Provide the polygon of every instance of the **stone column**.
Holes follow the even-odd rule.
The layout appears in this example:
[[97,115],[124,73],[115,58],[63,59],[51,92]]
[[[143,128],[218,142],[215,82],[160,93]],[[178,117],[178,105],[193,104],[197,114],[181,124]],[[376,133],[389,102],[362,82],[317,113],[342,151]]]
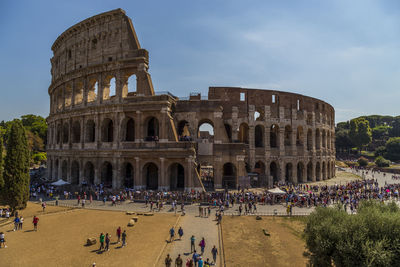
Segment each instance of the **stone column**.
[[79,166],[79,184],[81,185],[83,181],[84,180],[89,183],[88,179],[86,178],[88,177],[84,177],[84,163],[82,159],[81,158],[78,162]]
[[88,77],[85,77],[82,82],[83,84],[83,105],[86,106],[87,106],[88,100],[88,83],[89,85]]
[[97,144],[97,148],[100,148],[101,144],[102,135],[101,130],[101,126],[100,115],[98,114],[96,114],[95,121],[95,133],[96,131],[95,137],[95,141]]
[[62,111],[66,110],[65,109],[65,85],[63,85],[62,90],[62,97],[63,101],[62,106]]
[[239,113],[238,107],[234,106],[232,108],[232,141],[238,140],[238,120],[237,122],[238,115],[238,111]]
[[75,105],[75,96],[76,84],[74,80],[72,82],[72,86],[71,91],[72,89],[71,98],[71,110]]
[[280,144],[279,145],[280,156],[284,156],[285,154],[285,150],[284,137],[284,133],[285,129],[284,127],[280,127],[279,130],[277,138],[278,140],[276,141]]
[[159,129],[159,142],[168,142],[167,127],[167,107],[163,107],[161,110],[161,126]]
[[145,185],[143,185],[143,181],[141,173],[140,163],[140,159],[139,157],[135,157],[135,170],[134,187],[136,189],[141,189],[145,188]]
[[98,105],[102,103],[103,101],[103,95],[104,87],[103,80],[103,76],[104,75],[100,74],[97,76],[98,88],[96,98],[96,102]]
[[101,182],[101,168],[100,164],[99,159],[96,159],[93,164],[94,164],[94,183],[96,184],[100,184]]
[[85,140],[86,142],[85,137],[85,116],[82,116],[82,117],[80,121],[81,128],[80,135],[81,135],[80,142],[80,148],[82,149],[84,148]]
[[222,182],[223,176],[222,178],[223,173],[222,162],[222,158],[219,157],[214,159],[214,165],[213,163],[214,171],[213,169],[214,175],[214,187],[215,189],[219,189],[222,188]]
[[271,126],[269,124],[265,124],[264,139],[265,153],[266,157],[269,157],[270,155],[270,149],[271,151],[270,142],[270,136]]
[[135,129],[135,142],[141,142],[143,139],[142,134],[143,130],[142,119],[142,112],[140,111],[136,111]]
[[120,132],[121,132],[120,129],[121,128],[120,125],[121,125],[120,121],[121,113],[119,112],[117,112],[115,116],[114,123],[114,131],[113,129],[114,134],[113,143],[113,147],[118,149],[120,146],[120,139],[121,141]]
[[186,187],[185,190],[189,190],[193,188],[194,180],[194,179],[198,179],[194,176],[197,174],[193,174],[192,167],[193,169],[193,159],[190,157],[185,159],[187,167],[186,168],[187,178],[185,182]]
[[291,154],[289,155],[293,156],[296,156],[297,154],[297,128],[292,128],[291,143]]
[[112,163],[113,161],[113,170],[112,187],[113,189],[117,189],[120,188],[121,184],[120,178],[121,180],[120,169],[120,158],[115,158],[114,156]]
[[166,181],[166,177],[165,162],[165,158],[161,157],[160,158],[160,168],[159,177],[160,175],[159,182],[159,190],[169,190],[169,186]]
[[292,165],[293,166],[292,169],[292,183],[294,184],[298,184],[299,180],[298,182],[297,175],[297,164],[298,164],[296,160]]

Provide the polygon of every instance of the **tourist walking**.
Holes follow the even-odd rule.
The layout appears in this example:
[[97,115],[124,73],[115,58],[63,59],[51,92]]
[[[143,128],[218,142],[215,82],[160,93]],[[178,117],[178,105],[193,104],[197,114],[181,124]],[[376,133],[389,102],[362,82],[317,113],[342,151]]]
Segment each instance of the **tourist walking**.
[[19,229],[22,230],[23,229],[23,225],[24,219],[22,215],[20,216]]
[[100,246],[99,251],[100,249],[100,251],[104,249],[104,245],[105,237],[103,233],[101,233],[99,238]]
[[13,231],[17,231],[19,226],[20,220],[18,216],[16,216],[14,220],[14,227]]
[[121,227],[118,227],[116,232],[118,240],[117,239],[117,243],[120,243],[121,233]]
[[205,244],[206,246],[205,241],[204,237],[203,237],[199,244],[199,245],[201,249],[201,254],[202,256],[204,254]]
[[211,251],[213,259],[213,263],[216,264],[217,257],[218,251],[215,245],[214,245]]
[[33,218],[34,231],[37,231],[37,227],[39,220],[39,218],[35,216]]
[[1,248],[3,244],[4,248],[8,248],[7,247],[5,244],[5,234],[2,232],[0,232],[0,248]]
[[180,254],[179,254],[177,258],[175,260],[175,267],[182,267],[183,263],[183,261]]
[[168,254],[166,258],[165,259],[165,266],[167,267],[171,267],[172,259],[169,254]]
[[46,203],[44,202],[43,201],[42,206],[43,212],[45,212],[46,207]]
[[197,264],[200,256],[196,251],[195,249],[194,252],[192,256],[193,262],[194,262],[194,266],[198,267],[197,266]]
[[127,245],[126,240],[127,236],[126,231],[125,229],[124,232],[122,234],[122,247],[126,246]]
[[178,230],[179,238],[181,240],[184,233],[182,228],[181,226]]
[[107,233],[106,232],[105,241],[106,244],[105,249],[107,251],[109,251],[109,247],[111,235],[110,235]]
[[193,264],[193,260],[191,259],[187,259],[186,266],[187,267],[194,267]]
[[195,249],[195,240],[196,240],[194,235],[192,235],[190,239],[191,245],[191,254]]
[[174,238],[175,232],[173,225],[172,228],[170,230],[170,242],[172,242]]

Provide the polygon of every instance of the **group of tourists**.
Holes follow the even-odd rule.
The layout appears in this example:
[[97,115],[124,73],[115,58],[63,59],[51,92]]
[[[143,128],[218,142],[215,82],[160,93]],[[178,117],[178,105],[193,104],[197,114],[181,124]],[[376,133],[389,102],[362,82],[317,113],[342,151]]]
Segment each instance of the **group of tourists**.
[[[111,234],[107,233],[105,234],[102,232],[99,237],[99,241],[100,245],[99,251],[109,251],[110,247],[111,238]],[[121,227],[118,227],[116,231],[117,240],[117,244],[120,244],[122,240],[121,248],[125,247],[127,244],[126,239],[127,241],[127,234],[125,229],[122,233],[122,231]]]
[[[212,266],[216,264],[217,258],[218,250],[214,244],[213,248],[210,250],[213,258],[211,262],[209,258],[203,259],[203,255],[205,252],[206,242],[203,236],[198,244],[200,248],[200,254],[196,250],[196,238],[193,234],[190,238],[190,251],[191,257],[186,260],[186,267],[207,267]],[[176,267],[183,267],[183,259],[179,253],[175,260],[174,265]],[[164,261],[166,267],[172,267],[173,260],[168,253]],[[172,226],[170,230],[170,238],[169,242],[173,242],[175,239],[175,230]],[[182,240],[183,232],[182,227],[179,227],[178,233],[179,237],[179,240]]]

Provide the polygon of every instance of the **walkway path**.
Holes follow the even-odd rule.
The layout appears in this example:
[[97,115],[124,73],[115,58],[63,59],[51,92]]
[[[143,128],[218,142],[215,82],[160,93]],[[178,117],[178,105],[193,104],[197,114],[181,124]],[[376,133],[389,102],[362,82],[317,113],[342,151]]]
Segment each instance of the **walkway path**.
[[[218,226],[214,220],[215,218],[215,211],[213,210],[210,217],[207,218],[196,215],[186,215],[181,217],[178,225],[176,229],[176,240],[168,244],[156,266],[165,266],[164,261],[167,255],[170,254],[170,256],[173,260],[173,266],[175,266],[175,260],[180,253],[185,266],[187,259],[192,257],[190,241],[191,236],[194,235],[196,239],[195,243],[197,252],[199,253],[202,251],[198,245],[202,237],[204,237],[206,245],[205,248],[205,252],[202,257],[205,261],[208,257],[212,262],[212,258],[211,249],[215,245],[220,253],[218,234]],[[180,225],[184,231],[184,236],[183,234],[182,240],[178,240],[179,236],[177,233]],[[222,266],[218,264],[219,262],[219,257],[217,257],[217,266]]]

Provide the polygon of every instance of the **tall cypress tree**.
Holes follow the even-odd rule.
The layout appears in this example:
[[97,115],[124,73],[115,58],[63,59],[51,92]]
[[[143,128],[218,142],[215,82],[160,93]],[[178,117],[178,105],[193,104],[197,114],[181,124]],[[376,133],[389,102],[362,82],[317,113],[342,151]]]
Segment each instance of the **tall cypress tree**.
[[22,209],[26,207],[27,202],[29,199],[29,186],[30,182],[29,169],[29,162],[30,156],[27,141],[25,130],[20,120],[15,119],[12,122],[7,142],[7,152],[4,161],[4,171],[3,176],[4,180],[4,184],[2,192],[3,198],[3,202],[10,207],[13,214],[16,209]]

